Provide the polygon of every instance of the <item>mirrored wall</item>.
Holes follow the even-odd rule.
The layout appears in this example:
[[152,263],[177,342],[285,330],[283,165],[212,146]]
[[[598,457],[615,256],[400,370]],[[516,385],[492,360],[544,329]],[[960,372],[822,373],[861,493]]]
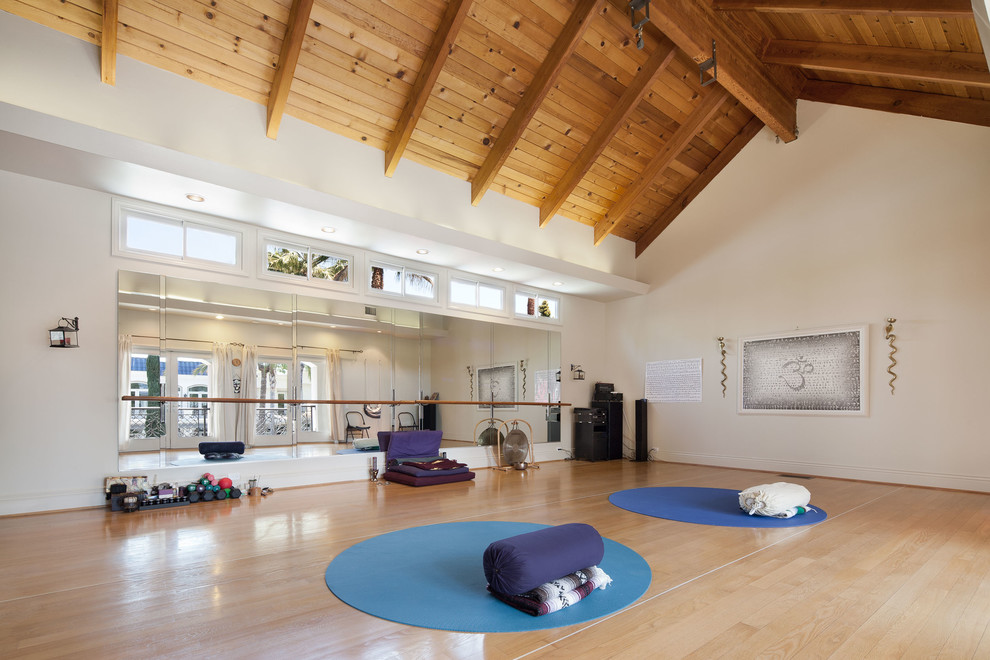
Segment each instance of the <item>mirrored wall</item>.
[[[199,442],[243,441],[246,459],[261,460],[340,455],[368,451],[379,431],[432,427],[443,432],[443,447],[495,446],[498,434],[518,425],[537,442],[560,441],[559,406],[522,404],[560,402],[560,332],[407,310],[392,306],[285,293],[121,270],[118,289],[119,385],[121,395],[175,398],[171,401],[120,401],[119,466],[121,470],[200,464]],[[209,401],[205,399],[242,397],[263,400],[254,404]]]

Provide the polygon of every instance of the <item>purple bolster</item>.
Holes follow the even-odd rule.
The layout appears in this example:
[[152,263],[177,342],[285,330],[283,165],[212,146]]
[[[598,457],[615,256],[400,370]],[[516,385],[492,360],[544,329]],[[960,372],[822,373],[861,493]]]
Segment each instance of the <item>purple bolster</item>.
[[572,523],[542,529],[493,542],[485,550],[483,560],[485,575],[492,590],[507,594],[522,594],[548,582],[582,569],[600,564],[604,554],[604,544],[600,535],[594,527],[581,523]]

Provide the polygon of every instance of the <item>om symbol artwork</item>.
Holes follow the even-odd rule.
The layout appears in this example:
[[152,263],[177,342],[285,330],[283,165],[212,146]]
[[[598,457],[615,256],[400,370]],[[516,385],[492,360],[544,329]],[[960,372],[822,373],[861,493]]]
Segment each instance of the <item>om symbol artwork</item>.
[[814,372],[814,365],[807,360],[806,361],[802,355],[795,359],[786,361],[781,367],[783,372],[779,377],[787,387],[794,391],[799,391],[805,388],[806,382],[806,375],[810,374]]

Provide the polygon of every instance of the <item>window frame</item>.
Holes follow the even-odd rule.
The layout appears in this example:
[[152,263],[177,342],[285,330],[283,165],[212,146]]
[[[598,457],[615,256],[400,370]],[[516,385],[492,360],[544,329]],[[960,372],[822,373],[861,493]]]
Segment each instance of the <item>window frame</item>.
[[[297,285],[344,291],[353,291],[357,260],[355,255],[339,249],[339,245],[319,242],[300,242],[296,236],[296,240],[272,233],[259,233],[257,246],[258,260],[257,277],[261,279],[292,283]],[[296,275],[269,270],[268,265],[268,245],[274,245],[306,254],[306,275]],[[344,282],[312,276],[312,261],[314,253],[323,256],[347,260],[348,281]]]
[[[245,260],[245,232],[241,224],[215,217],[151,203],[113,197],[112,204],[113,246],[112,255],[219,272],[246,275]],[[128,245],[128,218],[145,216],[148,220],[179,226],[182,238],[182,255],[132,247]],[[234,264],[189,256],[189,229],[193,229],[226,235],[234,240]]]
[[[524,287],[516,287],[513,292],[512,305],[512,314],[514,318],[527,320],[542,323],[561,324],[561,300],[559,296],[549,295],[538,290]],[[534,309],[534,314],[522,313],[518,311],[517,304],[521,298],[529,299],[534,298],[536,302]],[[555,309],[556,314],[552,313],[550,317],[542,316],[539,312],[539,304],[544,301],[553,302],[552,309]]]
[[[481,314],[496,316],[505,316],[507,312],[507,303],[510,294],[509,287],[505,284],[497,284],[484,280],[459,274],[451,274],[448,279],[447,290],[447,307],[451,309],[469,311]],[[455,284],[472,286],[474,290],[474,303],[457,302],[453,300],[452,290]],[[501,291],[502,304],[500,308],[481,305],[481,287]]]
[[[440,293],[443,279],[439,271],[432,271],[422,267],[422,264],[410,265],[376,257],[369,257],[364,269],[366,293],[372,296],[380,296],[395,299],[400,298],[421,304],[440,305]],[[400,290],[396,292],[372,287],[373,269],[377,267],[400,272]],[[433,290],[432,297],[409,293],[407,289],[407,279],[410,274],[431,277],[433,281]]]

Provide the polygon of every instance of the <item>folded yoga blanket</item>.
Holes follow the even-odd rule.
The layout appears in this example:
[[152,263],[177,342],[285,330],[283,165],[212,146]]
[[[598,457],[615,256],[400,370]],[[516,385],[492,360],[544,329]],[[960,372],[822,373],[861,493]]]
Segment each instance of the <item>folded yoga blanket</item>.
[[543,616],[563,609],[579,602],[597,589],[604,589],[613,581],[606,573],[595,565],[544,584],[525,594],[516,595],[499,593],[489,585],[488,589],[498,599],[526,613],[536,616]]
[[484,550],[483,563],[486,578],[493,591],[503,594],[523,594],[541,585],[589,566],[599,565],[604,555],[604,542],[595,528],[584,523],[570,523],[538,530],[493,542]]
[[801,485],[784,482],[778,482],[770,484],[764,484],[747,488],[739,493],[739,504],[742,509],[751,515],[788,518],[798,513],[797,507],[806,508],[810,501],[811,495],[807,488]]

